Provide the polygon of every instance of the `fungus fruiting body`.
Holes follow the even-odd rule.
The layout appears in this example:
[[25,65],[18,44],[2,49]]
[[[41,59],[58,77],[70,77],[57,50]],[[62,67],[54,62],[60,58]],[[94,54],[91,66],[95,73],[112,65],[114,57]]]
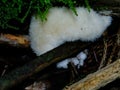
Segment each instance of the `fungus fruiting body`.
[[[67,69],[68,68],[68,64],[71,62],[72,63],[76,66],[77,66],[78,70],[81,66],[85,65],[84,64],[85,59],[86,61],[87,55],[85,52],[82,52],[78,53],[76,57],[68,58],[64,60],[63,60],[60,62],[56,64],[57,69],[58,68],[62,68]],[[85,51],[85,50],[84,49],[84,51]]]
[[91,8],[90,13],[86,8],[82,7],[77,7],[76,9],[78,16],[75,15],[70,9],[63,7],[52,7],[48,12],[47,16],[47,20],[43,22],[42,21],[39,17],[32,16],[31,22],[30,25],[29,32],[31,43],[31,47],[36,54],[38,56],[42,54],[47,52],[47,51],[51,50],[67,41],[73,41],[77,40],[86,41],[93,41],[100,37],[102,34],[110,24],[112,20],[113,19],[109,16],[104,16],[99,14],[92,9]]

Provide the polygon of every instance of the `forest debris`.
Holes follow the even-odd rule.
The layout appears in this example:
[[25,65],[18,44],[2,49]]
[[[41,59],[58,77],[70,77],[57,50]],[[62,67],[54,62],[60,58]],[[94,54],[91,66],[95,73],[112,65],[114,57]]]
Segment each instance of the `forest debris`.
[[120,45],[120,26],[118,31],[117,38],[117,43],[119,47]]
[[44,90],[48,89],[50,85],[49,82],[41,81],[37,82],[35,82],[29,86],[26,87],[25,90]]
[[2,43],[7,44],[14,46],[18,46],[27,47],[29,46],[29,39],[27,35],[19,35],[5,34],[0,34],[0,43],[4,44]]
[[104,39],[104,51],[103,55],[99,68],[100,69],[104,67],[106,58],[107,52],[107,43]]
[[10,90],[8,89],[12,88],[17,85],[23,83],[23,81],[33,76],[37,73],[41,71],[52,64],[61,61],[59,60],[64,60],[66,58],[70,57],[70,56],[79,52],[84,49],[89,45],[92,43],[88,43],[77,41],[76,42],[72,43],[74,42],[64,44],[59,47],[56,48],[51,51],[48,52],[42,55],[30,62],[21,67],[14,70],[8,74],[3,76],[4,77],[0,78],[0,90]]
[[102,87],[118,78],[120,78],[120,59],[117,60],[111,64],[103,68],[92,74],[90,74],[85,78],[69,86],[67,86],[62,90],[97,90],[101,87]]
[[7,68],[8,68],[8,65],[5,65],[4,68],[3,73],[2,71],[1,77],[4,76],[5,73]]

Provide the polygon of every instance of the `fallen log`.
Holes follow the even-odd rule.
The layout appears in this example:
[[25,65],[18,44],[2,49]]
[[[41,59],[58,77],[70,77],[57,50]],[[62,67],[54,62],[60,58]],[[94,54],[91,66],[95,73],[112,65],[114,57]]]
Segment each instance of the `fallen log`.
[[87,46],[91,44],[92,43],[85,43],[79,41],[77,42],[72,43],[67,43],[59,47],[54,49],[51,51],[40,56],[34,60],[28,63],[22,67],[19,68],[14,70],[8,74],[0,78],[0,90],[8,90],[13,87],[17,85],[22,83],[24,80],[29,78],[33,76],[37,73],[41,71],[52,64],[64,59],[74,54],[76,54],[87,47]]
[[94,73],[90,74],[83,79],[69,86],[67,86],[62,90],[97,90],[101,87],[102,87],[118,78],[120,78],[120,59],[117,60],[113,63],[101,69]]

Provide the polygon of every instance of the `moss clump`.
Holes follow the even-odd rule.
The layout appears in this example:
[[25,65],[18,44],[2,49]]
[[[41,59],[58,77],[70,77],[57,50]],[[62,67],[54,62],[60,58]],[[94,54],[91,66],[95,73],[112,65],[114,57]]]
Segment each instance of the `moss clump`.
[[[0,12],[1,10],[0,17],[0,27],[3,29],[11,28],[14,29],[18,29],[18,30],[20,29],[16,26],[9,24],[12,22],[10,21],[16,20],[20,23],[24,23],[25,19],[32,14],[35,13],[39,14],[40,18],[44,21],[46,19],[46,15],[49,9],[50,8],[54,6],[59,6],[59,5],[63,6],[67,6],[68,7],[77,15],[77,13],[75,9],[76,4],[77,5],[81,5],[79,3],[75,3],[79,1],[77,0],[1,0],[0,3]],[[84,1],[86,6],[88,9],[89,10],[90,10],[90,6],[88,0],[82,0],[80,1]]]

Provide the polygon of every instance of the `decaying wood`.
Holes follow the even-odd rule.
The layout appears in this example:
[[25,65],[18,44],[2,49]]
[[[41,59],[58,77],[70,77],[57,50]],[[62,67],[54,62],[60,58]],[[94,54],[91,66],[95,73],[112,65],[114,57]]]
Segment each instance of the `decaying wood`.
[[120,6],[118,7],[114,7],[108,6],[110,7],[106,7],[108,8],[104,10],[103,8],[103,10],[99,10],[98,13],[102,15],[110,16],[119,17],[120,19]]
[[103,13],[105,12],[99,14],[108,15],[120,17],[120,0],[99,0],[95,1],[93,0],[89,0],[90,4],[91,7],[92,5],[92,8],[97,9],[99,9],[96,11],[102,11],[100,10],[106,11],[104,10],[108,11],[107,10],[112,12],[108,14],[109,13]]
[[10,73],[0,78],[0,90],[8,90],[12,87],[17,85],[23,82],[24,80],[29,78],[35,75],[36,73],[41,71],[52,64],[64,59],[69,57],[70,56],[74,54],[76,54],[90,45],[90,43],[84,43],[79,41],[77,42],[72,43],[67,43],[57,48],[56,48],[49,52],[40,56],[36,59],[25,65],[24,66],[17,69],[16,69]]
[[49,86],[50,88],[50,83],[48,82],[42,81],[38,81],[40,82],[34,82],[32,85],[25,87],[25,90],[48,90]]
[[104,5],[109,6],[119,6],[120,4],[120,0],[97,0],[96,2],[93,0],[89,1],[93,3],[91,4],[99,5],[101,5],[106,6]]
[[97,90],[101,87],[102,87],[118,78],[120,78],[120,59],[117,60],[113,63],[103,68],[92,74],[90,74],[85,78],[75,83],[70,86],[66,86],[63,90]]
[[7,44],[13,46],[24,47],[28,47],[29,45],[29,39],[27,35],[19,35],[5,34],[0,34],[0,44]]

